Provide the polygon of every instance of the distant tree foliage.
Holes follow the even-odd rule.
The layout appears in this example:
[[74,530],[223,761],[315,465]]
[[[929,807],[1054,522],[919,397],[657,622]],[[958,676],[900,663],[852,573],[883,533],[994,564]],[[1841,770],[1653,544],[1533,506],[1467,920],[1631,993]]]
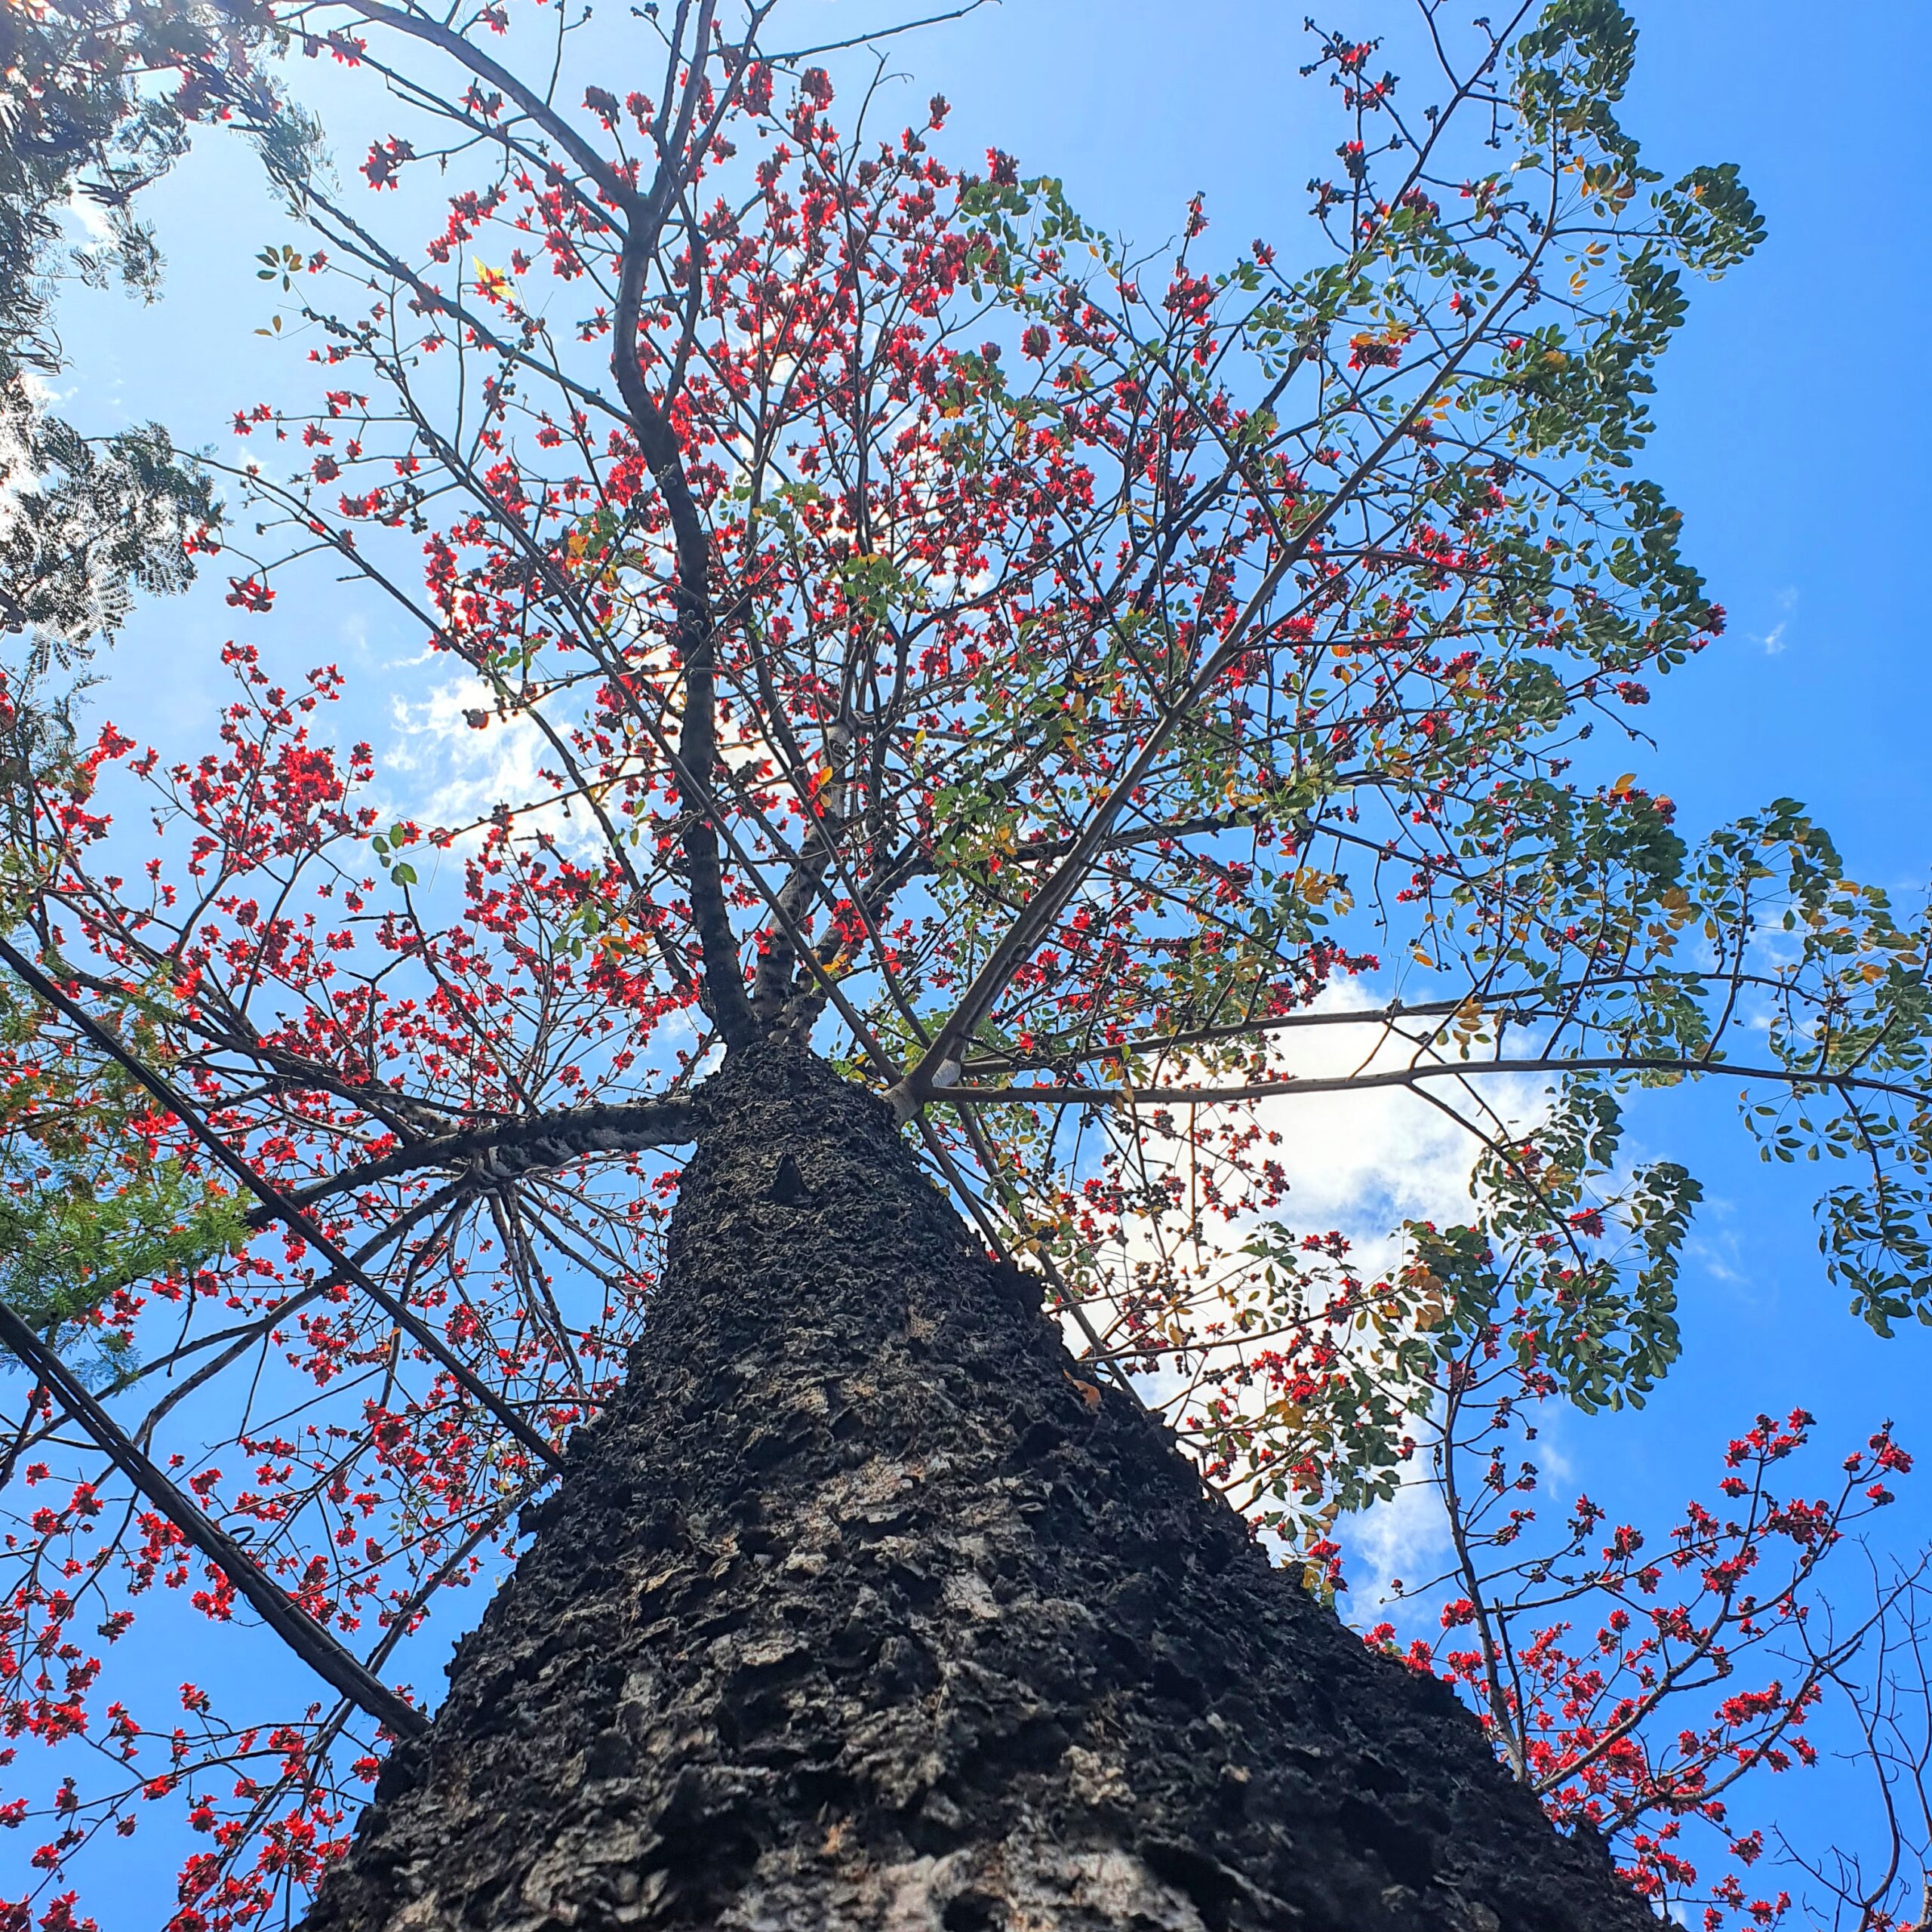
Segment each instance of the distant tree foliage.
[[45,412],[45,387],[65,366],[55,308],[63,283],[122,288],[140,300],[153,297],[162,259],[139,198],[186,150],[192,123],[210,116],[242,79],[268,17],[261,8],[96,0],[36,0],[0,12],[0,634],[24,633],[36,660],[68,663],[118,629],[135,593],[173,591],[190,580],[196,552],[211,546],[218,515],[212,483],[156,424],[92,438]]

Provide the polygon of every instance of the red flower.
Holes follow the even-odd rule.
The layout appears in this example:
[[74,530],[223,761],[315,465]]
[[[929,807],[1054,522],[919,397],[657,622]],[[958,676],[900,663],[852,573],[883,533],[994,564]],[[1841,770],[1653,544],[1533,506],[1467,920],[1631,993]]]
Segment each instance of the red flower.
[[245,579],[229,579],[231,589],[225,601],[227,604],[258,614],[268,612],[276,593],[253,576]]

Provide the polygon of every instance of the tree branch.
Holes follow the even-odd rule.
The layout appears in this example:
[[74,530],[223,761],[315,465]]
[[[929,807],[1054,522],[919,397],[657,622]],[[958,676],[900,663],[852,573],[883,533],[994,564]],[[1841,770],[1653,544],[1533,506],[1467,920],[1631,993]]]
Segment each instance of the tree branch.
[[428,1728],[428,1718],[373,1675],[322,1626],[294,1604],[240,1545],[197,1507],[130,1439],[39,1337],[5,1302],[0,1302],[0,1340],[52,1390],[109,1457],[259,1612],[266,1623],[331,1686],[401,1737],[418,1736]]
[[60,1012],[165,1106],[197,1142],[293,1232],[315,1249],[343,1279],[355,1285],[453,1377],[460,1386],[531,1452],[552,1467],[561,1465],[561,1456],[541,1435],[461,1361],[435,1332],[364,1271],[309,1214],[260,1175],[201,1120],[192,1106],[165,1079],[127,1051],[122,1043],[5,940],[0,940],[0,957],[38,997]]
[[322,1198],[426,1168],[472,1169],[478,1180],[494,1183],[563,1167],[587,1156],[626,1155],[694,1140],[703,1122],[703,1109],[689,1100],[647,1101],[574,1109],[478,1128],[400,1148],[289,1194],[289,1202],[305,1208]]

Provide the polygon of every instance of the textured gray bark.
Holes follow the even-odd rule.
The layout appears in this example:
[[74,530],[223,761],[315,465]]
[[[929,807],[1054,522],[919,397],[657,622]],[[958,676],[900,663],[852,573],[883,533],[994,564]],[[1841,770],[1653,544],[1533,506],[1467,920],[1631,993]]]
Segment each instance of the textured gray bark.
[[1374,1655],[1276,1570],[1131,1399],[1109,1391],[1093,1404],[1023,1281],[989,1263],[913,1165],[883,1108],[799,1050],[772,1044],[738,1054],[704,1095],[708,1125],[685,1175],[666,1278],[621,1398],[573,1444],[563,1483],[525,1558],[451,1666],[451,1692],[427,1738],[396,1750],[349,1857],[325,1885],[308,1932],[603,1932],[614,1927],[838,1928],[842,1932],[1219,1932],[1219,1928],[1450,1928],[1461,1932],[1607,1932],[1654,1923],[1596,1850],[1555,1835],[1447,1690]]

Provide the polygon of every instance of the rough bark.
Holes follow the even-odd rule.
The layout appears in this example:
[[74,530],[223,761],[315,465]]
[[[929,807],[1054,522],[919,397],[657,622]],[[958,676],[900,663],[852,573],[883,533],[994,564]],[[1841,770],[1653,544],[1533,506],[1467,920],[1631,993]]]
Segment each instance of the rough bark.
[[1651,1922],[1596,1850],[1555,1834],[1447,1690],[1374,1655],[1277,1570],[1131,1398],[1082,1386],[1023,1279],[989,1263],[913,1165],[884,1109],[798,1049],[767,1044],[737,1055],[704,1094],[709,1127],[685,1174],[666,1275],[621,1398],[574,1443],[562,1484],[515,1573],[451,1665],[450,1695],[426,1738],[395,1750],[349,1857],[323,1887],[307,1932],[604,1932],[614,1927],[836,1928],[847,1932],[1218,1932],[1218,1928],[1453,1928],[1454,1932],[1625,1932]]

